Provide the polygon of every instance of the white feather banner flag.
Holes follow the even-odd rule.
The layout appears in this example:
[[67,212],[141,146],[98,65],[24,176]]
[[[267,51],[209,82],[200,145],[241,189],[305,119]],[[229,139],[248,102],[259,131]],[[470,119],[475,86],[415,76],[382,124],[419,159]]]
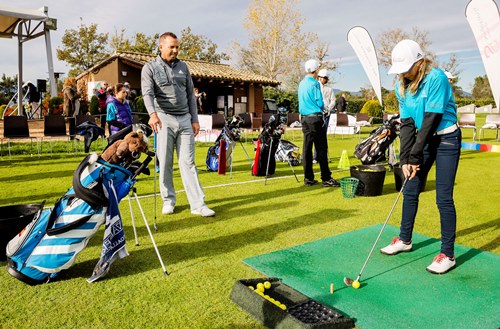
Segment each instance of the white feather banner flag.
[[374,44],[368,32],[364,27],[357,26],[350,29],[347,36],[348,41],[354,50],[363,67],[364,70],[367,75],[381,105],[382,107],[381,85],[378,62]]
[[466,17],[470,25],[476,40],[483,62],[497,108],[500,108],[500,17],[498,8],[494,0],[471,0],[466,8]]

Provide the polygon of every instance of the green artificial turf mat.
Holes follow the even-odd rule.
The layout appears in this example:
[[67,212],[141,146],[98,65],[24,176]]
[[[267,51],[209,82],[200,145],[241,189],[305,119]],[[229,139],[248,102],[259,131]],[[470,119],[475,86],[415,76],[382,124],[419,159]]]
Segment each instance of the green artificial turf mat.
[[[440,250],[440,241],[414,232],[413,239],[413,252],[389,256],[380,253],[378,249],[390,243],[392,237],[399,235],[399,229],[388,224],[361,278],[361,287],[357,290],[351,287],[346,287],[343,282],[344,276],[356,278],[382,226],[382,224],[369,227],[243,260],[248,265],[267,276],[280,278],[286,284],[308,296],[326,305],[333,306],[356,320],[356,325],[361,328],[498,328],[500,324],[500,257],[491,253],[455,244],[456,268],[445,275],[436,275],[428,273],[425,269]],[[330,283],[335,287],[334,295],[330,294]]]

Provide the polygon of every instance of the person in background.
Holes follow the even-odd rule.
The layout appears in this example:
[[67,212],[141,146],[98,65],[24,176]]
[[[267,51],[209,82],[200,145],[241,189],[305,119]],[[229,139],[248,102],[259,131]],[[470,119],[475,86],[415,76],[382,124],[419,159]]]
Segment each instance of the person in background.
[[120,130],[128,126],[132,125],[132,112],[129,103],[126,101],[127,91],[124,85],[119,83],[115,85],[114,89],[115,91],[115,95],[112,100],[108,103],[107,108],[107,115],[106,119],[110,132],[110,136],[116,133]]
[[195,161],[195,146],[194,137],[198,134],[200,129],[193,83],[187,64],[177,58],[179,51],[179,42],[175,33],[167,32],[160,35],[159,46],[160,55],[144,65],[141,75],[141,87],[145,106],[150,116],[149,124],[157,135],[157,152],[160,170],[160,191],[164,202],[162,210],[162,214],[173,214],[176,203],[176,195],[173,183],[173,170],[174,148],[177,152],[179,169],[192,214],[209,217],[216,213],[205,204],[205,195],[199,179]]
[[[327,69],[321,69],[318,73],[318,80],[320,83],[321,90],[323,97],[324,106],[323,115],[324,122],[323,126],[326,131],[328,129],[329,121],[331,113],[335,111],[335,96],[332,87],[326,85],[329,81]],[[313,164],[317,162],[317,153],[315,149]],[[328,149],[327,154],[328,156]]]
[[318,80],[320,83],[321,91],[323,96],[324,108],[324,112],[325,123],[324,127],[327,128],[329,120],[331,114],[335,112],[335,103],[336,105],[335,95],[332,87],[328,86],[329,79],[327,73],[327,69],[321,69],[318,73]]
[[331,172],[328,165],[327,152],[327,140],[326,131],[323,126],[324,122],[323,118],[324,104],[320,84],[316,79],[320,65],[318,61],[314,59],[310,59],[305,64],[305,69],[306,75],[299,85],[298,89],[299,111],[301,115],[302,125],[302,131],[304,135],[303,150],[304,185],[309,186],[315,185],[319,182],[314,179],[312,147],[317,150],[317,160],[320,165],[322,186],[327,187],[341,186],[338,182],[331,177]]
[[76,101],[79,100],[80,96],[77,92],[76,87],[76,82],[74,77],[68,77],[65,81],[63,87],[62,94],[63,92],[63,113],[65,117],[75,117]]
[[106,81],[102,81],[102,83],[99,89],[95,91],[95,95],[97,96],[98,100],[98,110],[99,114],[98,115],[100,119],[101,125],[102,128],[105,129],[106,123],[106,113],[108,93],[107,92],[108,86],[108,82]]
[[445,71],[444,72],[447,77],[450,84],[453,84],[453,79],[456,77],[454,76],[450,73],[451,72]]
[[27,87],[27,92],[28,104],[31,111],[31,116],[33,117],[38,111],[38,118],[41,119],[42,117],[42,113],[40,108],[40,100],[41,96],[40,93],[35,85],[30,81],[29,81],[22,87]]
[[347,106],[348,104],[346,99],[347,97],[345,93],[342,93],[336,103],[336,108],[339,113],[345,113],[347,108]]
[[135,108],[135,103],[137,96],[137,92],[133,89],[132,89],[129,81],[125,81],[124,84],[125,87],[127,91],[127,95],[126,100],[129,104],[132,110],[136,109]]
[[203,114],[204,112],[203,102],[203,98],[207,96],[206,95],[204,92],[199,92],[198,88],[195,87],[194,90],[195,97],[196,99],[197,109],[199,114]]
[[113,86],[109,86],[106,90],[106,102],[105,100],[106,106],[106,111],[107,109],[107,105],[114,100],[115,92],[115,87]]
[[457,109],[453,98],[451,86],[445,73],[440,69],[433,67],[432,63],[425,55],[418,43],[412,40],[403,40],[396,45],[392,52],[392,65],[388,74],[398,74],[399,80],[396,85],[395,90],[399,102],[401,123],[400,134],[401,145],[400,162],[407,181],[403,193],[404,198],[399,236],[394,238],[389,245],[381,249],[382,254],[392,255],[412,251],[412,234],[419,204],[419,195],[426,176],[435,162],[436,165],[436,201],[440,216],[441,236],[441,251],[426,269],[431,273],[444,274],[455,267],[454,247],[457,217],[453,197],[454,186],[459,162],[462,136],[461,131],[457,124]]

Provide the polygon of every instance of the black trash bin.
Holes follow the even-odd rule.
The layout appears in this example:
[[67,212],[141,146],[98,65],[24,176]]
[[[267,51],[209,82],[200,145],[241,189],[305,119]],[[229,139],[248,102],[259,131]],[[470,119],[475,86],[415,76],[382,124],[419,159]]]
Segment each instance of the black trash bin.
[[[393,167],[394,176],[395,180],[396,191],[400,191],[402,187],[402,185],[405,179],[402,168],[397,165]],[[427,179],[427,175],[426,174],[423,178],[421,177],[422,184],[421,187],[420,192],[423,192],[425,189]]]
[[22,204],[18,205],[13,205],[0,207],[0,261],[6,261],[6,254],[5,252],[8,242],[18,234],[24,228],[31,222],[39,210],[43,209],[43,204]]
[[358,178],[359,182],[357,191],[356,195],[365,196],[377,196],[382,194],[384,182],[385,181],[386,169],[383,165],[358,165],[356,166],[351,166],[350,171],[351,177]]

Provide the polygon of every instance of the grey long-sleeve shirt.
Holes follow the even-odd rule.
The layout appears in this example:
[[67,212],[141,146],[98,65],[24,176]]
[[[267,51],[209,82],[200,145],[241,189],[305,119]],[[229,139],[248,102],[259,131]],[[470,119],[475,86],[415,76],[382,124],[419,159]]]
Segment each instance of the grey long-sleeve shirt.
[[141,86],[144,103],[149,114],[156,112],[162,112],[174,115],[182,115],[187,113],[191,113],[191,122],[198,122],[197,107],[194,92],[194,88],[191,76],[187,66],[183,61],[176,59],[170,67],[159,55],[154,60],[144,65],[141,74]]

